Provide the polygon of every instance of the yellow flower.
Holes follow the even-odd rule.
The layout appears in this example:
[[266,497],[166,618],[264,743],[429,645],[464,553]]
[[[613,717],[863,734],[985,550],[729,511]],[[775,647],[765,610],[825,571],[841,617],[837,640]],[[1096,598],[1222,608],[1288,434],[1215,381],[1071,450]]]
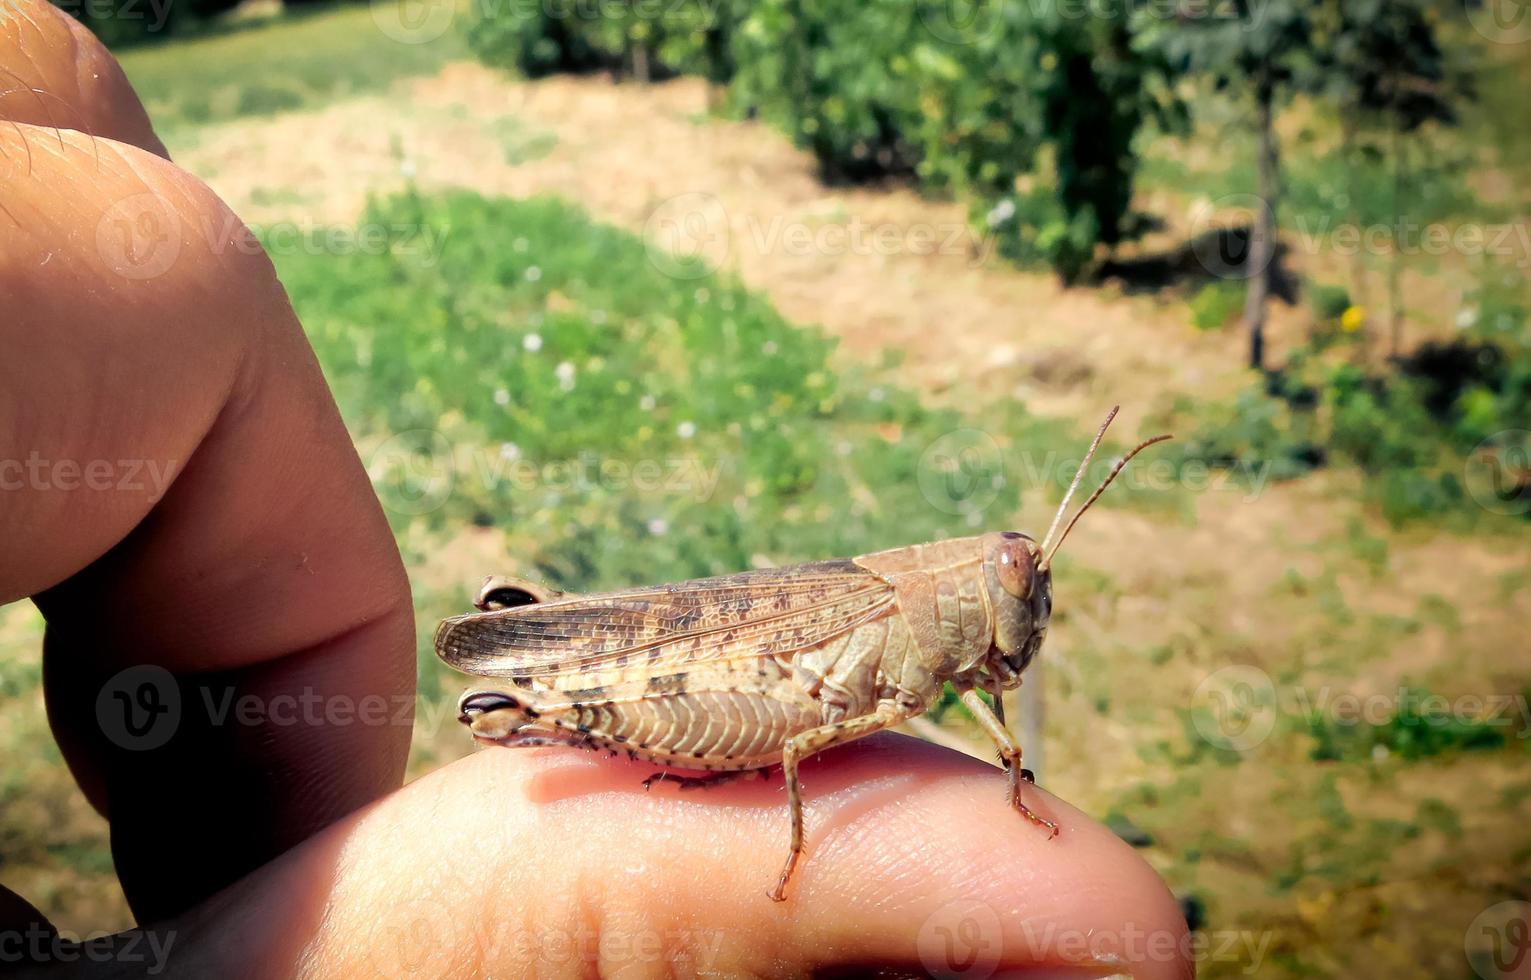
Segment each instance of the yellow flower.
[[1364,308],[1353,305],[1346,308],[1340,318],[1340,324],[1343,331],[1348,332],[1356,332],[1364,325],[1366,317]]

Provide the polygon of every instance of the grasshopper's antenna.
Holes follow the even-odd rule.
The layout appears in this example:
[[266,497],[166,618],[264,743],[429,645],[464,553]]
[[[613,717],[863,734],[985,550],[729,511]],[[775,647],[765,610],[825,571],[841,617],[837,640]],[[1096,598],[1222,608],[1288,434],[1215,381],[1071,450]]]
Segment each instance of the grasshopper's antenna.
[[[1098,488],[1089,497],[1069,522],[1050,550],[1045,549],[1046,542],[1044,538],[1044,556],[1038,567],[1040,571],[1050,567],[1051,559],[1080,518],[1101,495],[1132,458],[1151,445],[1171,439],[1172,435],[1162,434],[1141,442],[1117,462]],[[1098,435],[1096,442],[1091,448],[1092,455],[1100,440]],[[1079,479],[1076,474],[1076,486]],[[1090,459],[1087,454],[1086,463]]]
[[[1109,426],[1119,411],[1120,405],[1112,407],[1098,430],[1071,483],[1040,546],[1040,551],[1045,555],[1049,554],[1049,544],[1063,517],[1069,502],[1079,486],[1084,475]],[[1043,568],[1047,567],[1047,563],[1044,559]]]

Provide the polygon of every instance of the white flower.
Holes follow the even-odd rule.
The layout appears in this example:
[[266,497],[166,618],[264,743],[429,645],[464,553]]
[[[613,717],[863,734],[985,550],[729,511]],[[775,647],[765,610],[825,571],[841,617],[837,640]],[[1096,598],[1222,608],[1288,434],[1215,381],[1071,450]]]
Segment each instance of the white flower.
[[567,391],[571,390],[575,387],[576,368],[570,361],[563,361],[558,364],[554,372],[562,390]]
[[691,421],[683,421],[676,427],[677,435],[682,439],[691,439],[697,434],[697,427],[695,423]]
[[406,179],[413,179],[417,173],[417,167],[414,159],[405,158],[399,162],[399,171],[402,177]]
[[518,237],[513,241],[512,246],[513,251],[520,253],[526,252],[529,246],[528,240],[523,237]]
[[873,402],[882,402],[885,397],[885,392],[883,388],[879,386],[870,389],[868,393],[869,400]]
[[653,518],[647,522],[647,528],[651,535],[658,536],[665,534],[668,529],[668,522],[662,518]]
[[493,397],[496,404],[502,406],[508,405],[510,399],[510,395],[507,389],[503,388],[499,388],[494,392]]
[[539,333],[529,333],[523,339],[522,345],[525,350],[529,352],[537,352],[543,347],[543,340]]
[[640,398],[639,408],[644,411],[653,411],[656,406],[656,399],[651,395],[646,394]]
[[763,354],[767,356],[771,356],[776,354],[778,350],[778,346],[776,342],[772,340],[768,340],[763,344],[761,349]]
[[997,203],[988,212],[986,216],[986,223],[991,229],[1007,221],[1015,215],[1016,209],[1014,201],[1009,198],[1004,198]]
[[499,452],[500,458],[507,461],[514,461],[520,458],[522,454],[519,446],[512,442],[506,442],[501,445]]
[[525,279],[529,282],[536,282],[540,280],[542,273],[538,266],[533,265],[526,269],[524,275]]
[[1474,326],[1477,322],[1479,316],[1477,309],[1470,307],[1464,307],[1459,312],[1456,319],[1456,325],[1458,329],[1466,330]]

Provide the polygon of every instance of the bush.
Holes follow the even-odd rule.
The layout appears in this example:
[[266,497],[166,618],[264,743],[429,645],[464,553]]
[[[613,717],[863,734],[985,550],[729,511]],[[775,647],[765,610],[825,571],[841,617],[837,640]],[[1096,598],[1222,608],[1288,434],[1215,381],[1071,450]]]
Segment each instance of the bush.
[[468,44],[485,63],[513,69],[533,78],[555,73],[576,73],[607,70],[653,79],[686,72],[703,74],[717,82],[727,81],[732,63],[727,27],[737,18],[728,0],[683,0],[658,7],[651,4],[596,4],[554,1],[535,4],[488,5],[468,27]]
[[[1392,374],[1375,373],[1350,362],[1323,362],[1309,349],[1295,351],[1285,369],[1265,375],[1263,391],[1243,391],[1231,405],[1216,408],[1188,444],[1187,454],[1217,466],[1247,468],[1271,463],[1273,479],[1289,478],[1334,459],[1349,461],[1365,473],[1367,493],[1394,524],[1454,510],[1479,513],[1463,482],[1466,462],[1483,442],[1523,427],[1531,412],[1531,362],[1511,359],[1496,345],[1459,338],[1450,344],[1431,343],[1394,362]],[[1500,447],[1508,457],[1523,452],[1525,447],[1515,444]]]
[[1136,160],[1130,145],[1141,123],[1155,117],[1169,129],[1181,118],[1164,62],[1135,48],[1125,15],[1070,19],[1044,5],[891,0],[767,0],[710,7],[697,0],[654,11],[634,5],[626,16],[583,19],[562,12],[487,15],[471,28],[472,45],[485,60],[533,74],[631,64],[636,50],[650,51],[666,71],[698,72],[727,83],[734,108],[764,116],[813,153],[826,180],[863,182],[892,176],[914,176],[926,188],[962,195],[1008,257],[1049,262],[1067,281],[1087,274],[1100,245],[1113,246],[1126,234]]

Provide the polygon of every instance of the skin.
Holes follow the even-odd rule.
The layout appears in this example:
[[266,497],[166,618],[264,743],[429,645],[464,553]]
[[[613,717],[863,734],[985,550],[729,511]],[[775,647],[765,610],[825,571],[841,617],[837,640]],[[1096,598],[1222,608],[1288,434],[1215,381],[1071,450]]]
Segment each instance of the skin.
[[[103,684],[126,666],[159,664],[191,692],[198,683],[263,699],[312,691],[330,704],[378,695],[398,705],[413,699],[414,632],[406,577],[385,520],[292,310],[263,253],[237,245],[242,228],[205,185],[170,163],[112,57],[50,5],[26,0],[0,18],[0,67],[18,90],[0,97],[0,233],[0,460],[153,460],[175,465],[168,490],[64,487],[65,477],[0,491],[0,602],[32,596],[49,622],[43,655],[47,705],[56,737],[87,798],[109,818],[118,873],[136,917],[175,941],[164,975],[469,976],[486,972],[641,976],[698,970],[778,975],[874,964],[894,975],[921,971],[951,928],[973,928],[996,968],[1163,977],[1188,975],[1184,921],[1163,882],[1137,855],[1101,826],[1038,788],[1027,799],[1065,828],[1053,841],[1007,806],[1003,777],[993,768],[907,738],[881,735],[803,763],[812,851],[786,904],[765,898],[786,838],[779,777],[690,792],[640,784],[653,767],[563,749],[485,750],[399,789],[411,730],[393,713],[381,724],[256,721],[181,732],[161,749],[126,752],[103,735],[94,706]],[[0,888],[0,937],[46,920],[22,899]],[[111,223],[124,214],[143,222],[152,247],[125,254]],[[112,972],[122,965],[81,960],[22,967],[23,972]],[[30,89],[45,91],[57,111],[43,114]]]

